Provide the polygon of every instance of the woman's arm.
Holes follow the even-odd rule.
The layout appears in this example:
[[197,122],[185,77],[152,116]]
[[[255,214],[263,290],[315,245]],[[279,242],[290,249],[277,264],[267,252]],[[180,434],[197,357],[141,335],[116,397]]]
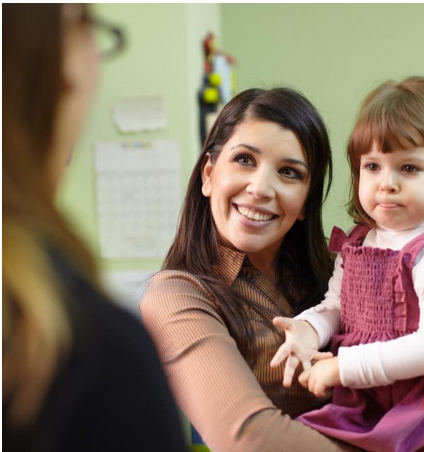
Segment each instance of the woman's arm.
[[155,343],[161,357],[171,387],[180,407],[211,449],[215,452],[258,452],[273,452],[284,451],[291,452],[359,450],[328,438],[281,413],[268,398],[240,353],[234,340],[217,312],[209,293],[194,277],[182,272],[166,271],[156,275],[140,305],[143,320]]

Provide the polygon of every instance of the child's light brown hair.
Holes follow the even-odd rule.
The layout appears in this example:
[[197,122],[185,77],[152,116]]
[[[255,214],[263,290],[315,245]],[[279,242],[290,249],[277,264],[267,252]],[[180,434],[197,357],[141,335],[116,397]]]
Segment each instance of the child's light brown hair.
[[375,89],[367,96],[360,109],[356,124],[350,138],[347,151],[352,177],[348,212],[355,222],[374,226],[374,222],[366,213],[360,203],[358,194],[361,156],[370,152],[374,143],[381,152],[386,153],[396,150],[424,146],[424,77],[415,76],[406,79],[398,83],[394,81],[387,81]]

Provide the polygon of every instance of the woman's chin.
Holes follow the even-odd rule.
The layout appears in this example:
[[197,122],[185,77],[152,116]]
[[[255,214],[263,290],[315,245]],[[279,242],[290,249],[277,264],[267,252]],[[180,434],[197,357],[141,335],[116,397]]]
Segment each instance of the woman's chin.
[[237,250],[246,254],[251,254],[260,253],[264,251],[265,249],[263,240],[260,241],[260,243],[255,243],[255,241],[249,240],[244,241],[240,240],[239,240],[232,242],[232,247]]

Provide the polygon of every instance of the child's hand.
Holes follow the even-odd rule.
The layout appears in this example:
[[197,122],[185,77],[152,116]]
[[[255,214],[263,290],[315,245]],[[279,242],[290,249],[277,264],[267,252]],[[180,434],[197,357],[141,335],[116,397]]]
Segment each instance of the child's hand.
[[300,361],[305,370],[311,368],[311,360],[318,355],[326,358],[334,356],[330,353],[318,353],[318,336],[314,328],[308,322],[285,317],[277,317],[273,319],[273,324],[278,327],[284,329],[286,335],[286,339],[284,343],[279,349],[271,361],[271,367],[277,367],[286,359],[284,373],[283,386],[288,387],[291,385],[294,373]]
[[330,388],[341,384],[339,368],[338,357],[325,358],[321,353],[313,358],[318,361],[309,369],[302,372],[299,377],[299,381],[302,386],[306,388],[316,396],[319,397],[324,397]]

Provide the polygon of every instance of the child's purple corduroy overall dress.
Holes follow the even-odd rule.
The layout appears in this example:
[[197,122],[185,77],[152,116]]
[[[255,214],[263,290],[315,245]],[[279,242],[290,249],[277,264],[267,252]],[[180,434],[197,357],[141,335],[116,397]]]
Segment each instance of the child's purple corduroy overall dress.
[[[418,299],[413,287],[412,276],[413,265],[417,254],[424,246],[424,233],[415,238],[399,251],[360,246],[369,230],[367,226],[355,226],[348,238],[339,228],[334,228],[330,242],[330,251],[340,251],[343,259],[343,276],[341,292],[341,333],[332,338],[331,350],[335,355],[340,346],[350,346],[394,339],[412,333],[418,329],[419,315]],[[368,450],[379,452],[410,452],[424,449],[424,377],[398,381],[391,385],[365,389],[351,389],[339,386],[334,389],[333,402],[321,409],[302,415],[299,419],[307,425],[325,434],[345,441]],[[421,349],[416,353],[424,353]]]

